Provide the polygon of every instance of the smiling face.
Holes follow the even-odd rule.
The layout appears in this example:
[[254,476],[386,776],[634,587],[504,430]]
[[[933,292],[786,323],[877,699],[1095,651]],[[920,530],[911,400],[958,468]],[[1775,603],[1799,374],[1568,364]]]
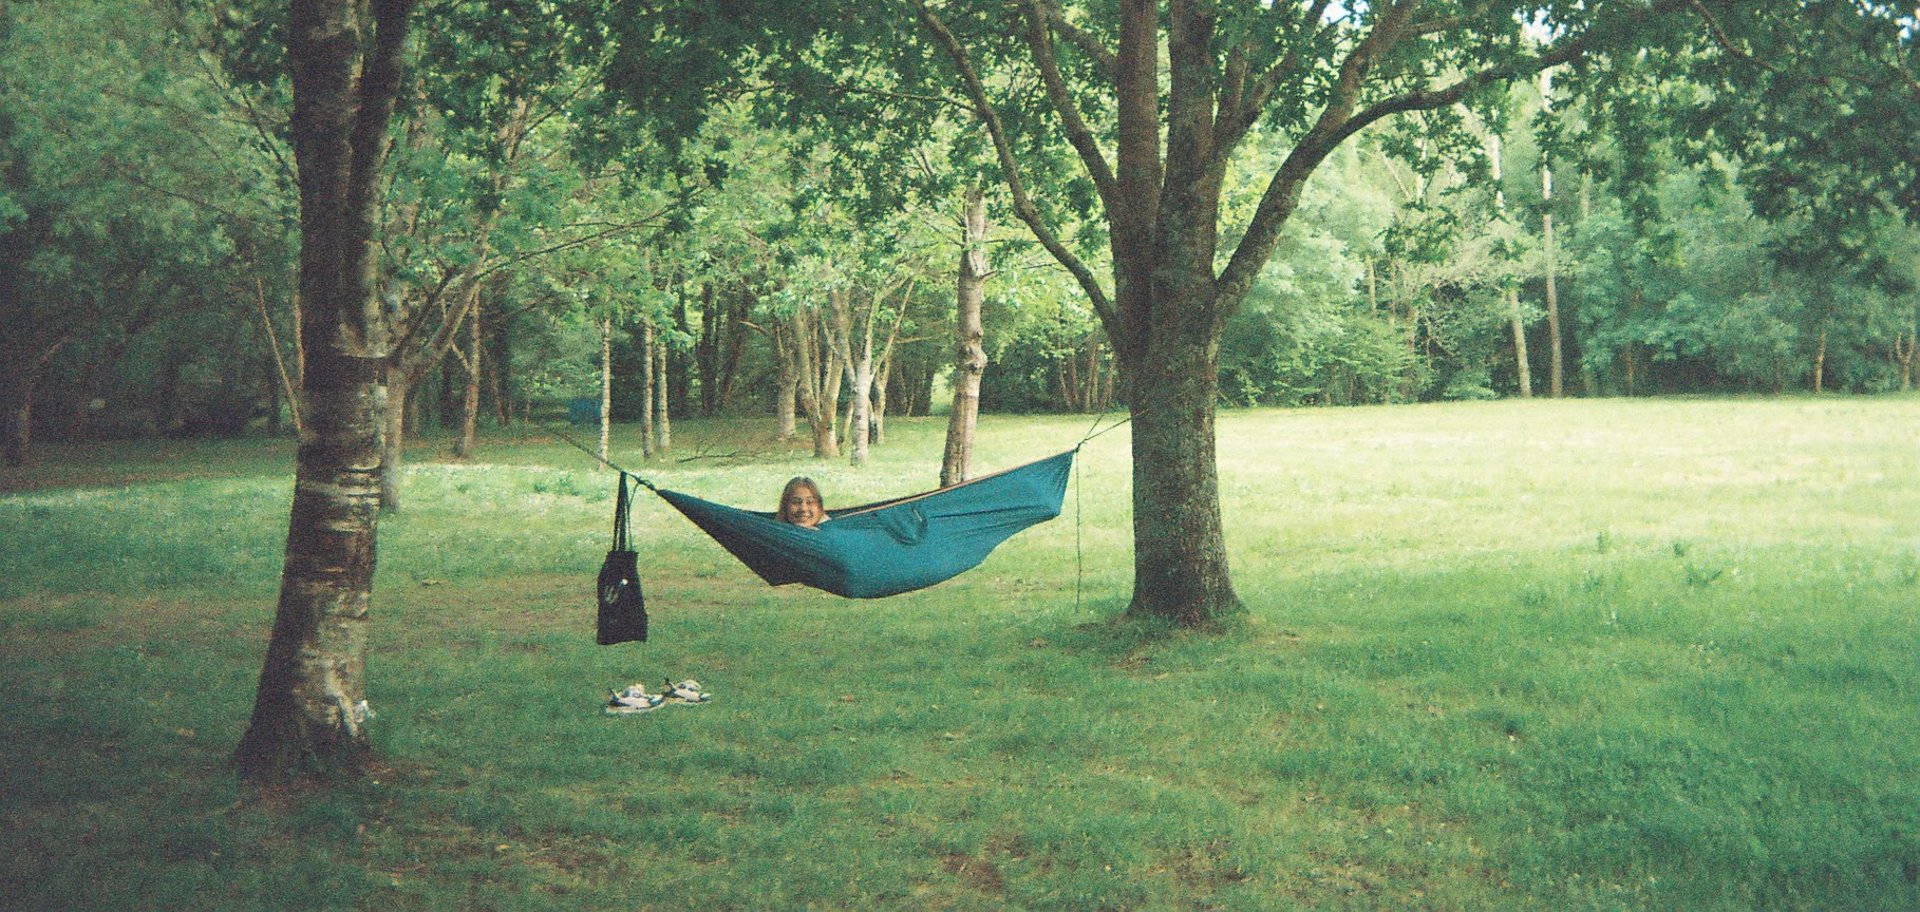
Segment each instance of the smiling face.
[[781,521],[809,528],[817,527],[825,518],[825,511],[817,484],[804,477],[797,477],[788,482],[783,492],[777,517]]

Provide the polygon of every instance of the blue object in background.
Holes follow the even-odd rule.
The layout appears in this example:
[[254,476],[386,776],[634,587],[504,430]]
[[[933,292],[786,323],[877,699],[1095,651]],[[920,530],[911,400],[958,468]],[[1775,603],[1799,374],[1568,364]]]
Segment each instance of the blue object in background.
[[568,419],[570,424],[577,425],[582,425],[599,422],[599,400],[591,398],[576,398],[568,402]]

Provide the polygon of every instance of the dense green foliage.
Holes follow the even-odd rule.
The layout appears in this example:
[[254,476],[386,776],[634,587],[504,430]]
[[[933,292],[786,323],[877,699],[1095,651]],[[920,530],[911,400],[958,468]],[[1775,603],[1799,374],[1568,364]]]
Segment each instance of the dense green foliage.
[[[383,522],[371,696],[383,767],[359,785],[246,801],[221,766],[243,722],[270,607],[292,455],[284,441],[184,442],[126,448],[54,446],[40,468],[0,473],[0,654],[9,720],[0,737],[0,896],[28,909],[1098,908],[1616,910],[1910,910],[1920,899],[1915,649],[1920,526],[1912,437],[1920,402],[1910,397],[1509,403],[1222,414],[1224,506],[1251,618],[1238,634],[1203,638],[1109,620],[1126,587],[1124,430],[1089,445],[1068,516],[1015,537],[975,572],[923,593],[869,603],[765,586],[655,499],[635,509],[655,636],[645,645],[593,647],[591,577],[610,531],[611,479],[553,439],[489,439],[486,465],[434,462],[435,438],[411,455],[409,511]],[[660,466],[648,473],[676,487],[750,502],[805,470],[841,502],[924,488],[938,465],[940,422],[903,422],[867,471],[813,464],[804,448]],[[981,427],[982,466],[1003,466],[1082,433],[1084,420],[988,418]],[[628,719],[599,715],[605,688],[698,676],[717,700]],[[682,424],[686,449],[722,453],[765,445],[758,420]],[[615,453],[632,459],[640,435],[620,427]]]
[[[1918,240],[1891,213],[1912,212],[1912,31],[1876,13],[1851,21],[1847,5],[1817,3],[1804,29],[1769,4],[1706,4],[1719,28],[1688,31],[1686,48],[1636,61],[1599,58],[1567,72],[1551,115],[1531,90],[1369,129],[1321,167],[1269,265],[1221,338],[1224,403],[1363,403],[1513,395],[1516,366],[1499,289],[1520,282],[1534,376],[1546,371],[1540,251],[1540,149],[1551,149],[1562,189],[1554,198],[1572,389],[1589,394],[1809,389],[1871,391],[1912,385]],[[789,23],[817,45],[762,71],[671,43],[607,61],[592,55],[598,27],[637,41],[645,16],[593,26],[586,6],[509,11],[457,5],[428,7],[397,126],[380,287],[418,345],[473,292],[484,331],[485,414],[505,422],[535,403],[596,395],[600,319],[617,317],[618,413],[636,416],[637,326],[651,323],[669,348],[675,412],[767,412],[778,390],[773,326],[844,288],[862,300],[906,280],[913,294],[877,317],[902,316],[885,384],[896,410],[924,411],[945,362],[957,189],[996,177],[984,139],[954,107],[896,90],[936,78],[902,46],[892,75],[855,67],[824,21]],[[295,228],[277,9],[119,0],[60,0],[7,7],[0,46],[6,91],[0,102],[0,304],[7,422],[27,403],[37,436],[61,438],[240,432],[291,418],[285,387],[298,379],[291,272]],[[996,197],[986,397],[990,408],[1042,410],[1110,405],[1111,366],[1085,297],[1043,258]],[[1076,249],[1097,260],[1104,235],[1082,220],[1092,192],[1037,157],[1032,180],[1062,182],[1042,198]],[[465,369],[444,349],[430,352],[411,400],[425,419],[455,417]],[[1230,221],[1252,212],[1262,167],[1287,152],[1284,128],[1253,135],[1250,162],[1227,176]],[[1457,141],[1461,130],[1507,136],[1502,183],[1489,182],[1483,143]],[[633,71],[650,53],[688,63],[670,79]],[[683,118],[643,128],[628,105],[680,108]],[[603,93],[623,75],[650,81],[657,98]],[[839,64],[849,72],[796,106],[789,99]],[[1804,75],[1805,93],[1774,89],[1787,72]]]

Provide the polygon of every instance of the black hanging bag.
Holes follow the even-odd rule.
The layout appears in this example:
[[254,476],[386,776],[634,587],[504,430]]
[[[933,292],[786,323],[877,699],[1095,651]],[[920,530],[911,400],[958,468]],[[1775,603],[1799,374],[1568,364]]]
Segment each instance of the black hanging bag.
[[610,645],[631,641],[647,641],[648,622],[640,581],[637,574],[637,553],[631,549],[629,534],[631,504],[626,473],[619,475],[619,489],[616,506],[613,545],[600,570],[598,582],[597,644]]

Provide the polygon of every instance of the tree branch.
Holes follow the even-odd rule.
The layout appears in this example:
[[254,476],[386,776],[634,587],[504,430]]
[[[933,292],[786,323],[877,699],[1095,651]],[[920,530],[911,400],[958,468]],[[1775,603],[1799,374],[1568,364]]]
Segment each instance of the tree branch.
[[1059,69],[1041,7],[1044,0],[1028,0],[1026,5],[1027,41],[1041,75],[1048,96],[1061,119],[1069,141],[1079,154],[1092,179],[1104,205],[1111,210],[1116,204],[1114,197],[1115,182],[1113,172],[1069,92]]
[[[1358,42],[1342,64],[1328,104],[1312,128],[1298,142],[1270,180],[1255,213],[1227,265],[1216,282],[1216,299],[1225,303],[1220,318],[1228,317],[1271,256],[1280,230],[1296,206],[1305,180],[1328,154],[1356,130],[1352,114],[1374,62],[1398,41],[1416,3],[1402,2],[1381,10],[1375,26]],[[1257,110],[1248,113],[1249,118],[1257,116]]]
[[1102,71],[1107,78],[1113,78],[1116,66],[1114,53],[1100,43],[1096,37],[1066,20],[1064,12],[1054,0],[1034,0],[1032,6],[1044,16],[1048,27],[1086,54]]
[[1708,31],[1716,45],[1729,54],[1742,61],[1759,68],[1769,73],[1778,74],[1780,70],[1767,62],[1759,59],[1736,44],[1715,15],[1698,0],[1688,0],[1689,5],[1707,26]]
[[941,19],[929,8],[924,0],[912,0],[923,25],[945,51],[958,70],[974,107],[974,112],[987,127],[1014,201],[1016,214],[1033,232],[1042,245],[1074,276],[1088,296],[1096,312],[1110,328],[1117,330],[1119,325],[1110,300],[1089,267],[1070,251],[1046,223],[1025,187],[1003,126],[987,97],[980,79],[963,47]]

